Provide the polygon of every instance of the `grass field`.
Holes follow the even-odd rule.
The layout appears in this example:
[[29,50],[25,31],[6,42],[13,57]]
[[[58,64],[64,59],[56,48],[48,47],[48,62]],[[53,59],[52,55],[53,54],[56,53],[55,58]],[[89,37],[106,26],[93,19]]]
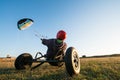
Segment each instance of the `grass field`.
[[51,66],[50,65],[46,63],[41,66],[37,68],[32,71],[31,72],[28,68],[28,70],[24,70],[20,71],[15,69],[14,66],[14,60],[0,60],[0,80],[120,80],[120,57],[106,57],[102,58],[83,58],[79,59],[81,60],[81,71],[79,75],[72,78],[70,77],[69,76],[66,71],[65,66],[61,67],[57,67]]

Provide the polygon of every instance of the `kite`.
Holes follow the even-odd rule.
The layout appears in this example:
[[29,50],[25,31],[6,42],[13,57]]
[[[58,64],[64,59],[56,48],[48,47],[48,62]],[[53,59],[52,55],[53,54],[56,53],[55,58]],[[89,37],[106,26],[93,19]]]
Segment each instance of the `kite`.
[[22,18],[24,19],[20,19],[17,23],[17,26],[19,30],[24,30],[31,26],[32,25],[34,21],[32,19],[26,18]]

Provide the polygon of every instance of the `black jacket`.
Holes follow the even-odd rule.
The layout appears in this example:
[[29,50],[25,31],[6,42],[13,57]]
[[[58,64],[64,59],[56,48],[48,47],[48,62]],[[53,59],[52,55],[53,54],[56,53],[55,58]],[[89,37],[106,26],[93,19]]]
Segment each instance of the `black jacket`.
[[48,48],[46,56],[49,58],[53,58],[57,53],[60,49],[61,51],[62,49],[63,55],[67,47],[67,44],[65,42],[59,43],[58,44],[57,39],[42,39],[42,44],[46,45]]

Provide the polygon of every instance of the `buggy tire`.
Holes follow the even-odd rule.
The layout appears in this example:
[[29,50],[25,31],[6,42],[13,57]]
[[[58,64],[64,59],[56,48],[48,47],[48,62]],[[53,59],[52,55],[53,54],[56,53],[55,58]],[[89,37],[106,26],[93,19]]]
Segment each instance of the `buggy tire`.
[[66,69],[68,73],[71,77],[75,75],[78,75],[80,72],[80,59],[76,50],[74,47],[69,47],[66,52],[65,59],[65,63]]
[[21,70],[26,69],[31,67],[33,58],[32,57],[29,53],[24,53],[20,55],[16,58],[16,59],[14,64],[16,69],[19,70]]

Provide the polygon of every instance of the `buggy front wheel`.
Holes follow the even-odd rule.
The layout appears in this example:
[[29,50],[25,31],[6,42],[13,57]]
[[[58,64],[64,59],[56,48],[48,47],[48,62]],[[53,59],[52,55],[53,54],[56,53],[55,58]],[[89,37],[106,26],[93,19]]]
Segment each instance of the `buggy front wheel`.
[[66,52],[65,59],[65,63],[66,69],[69,74],[71,77],[80,73],[80,59],[76,50],[74,47],[69,47]]

